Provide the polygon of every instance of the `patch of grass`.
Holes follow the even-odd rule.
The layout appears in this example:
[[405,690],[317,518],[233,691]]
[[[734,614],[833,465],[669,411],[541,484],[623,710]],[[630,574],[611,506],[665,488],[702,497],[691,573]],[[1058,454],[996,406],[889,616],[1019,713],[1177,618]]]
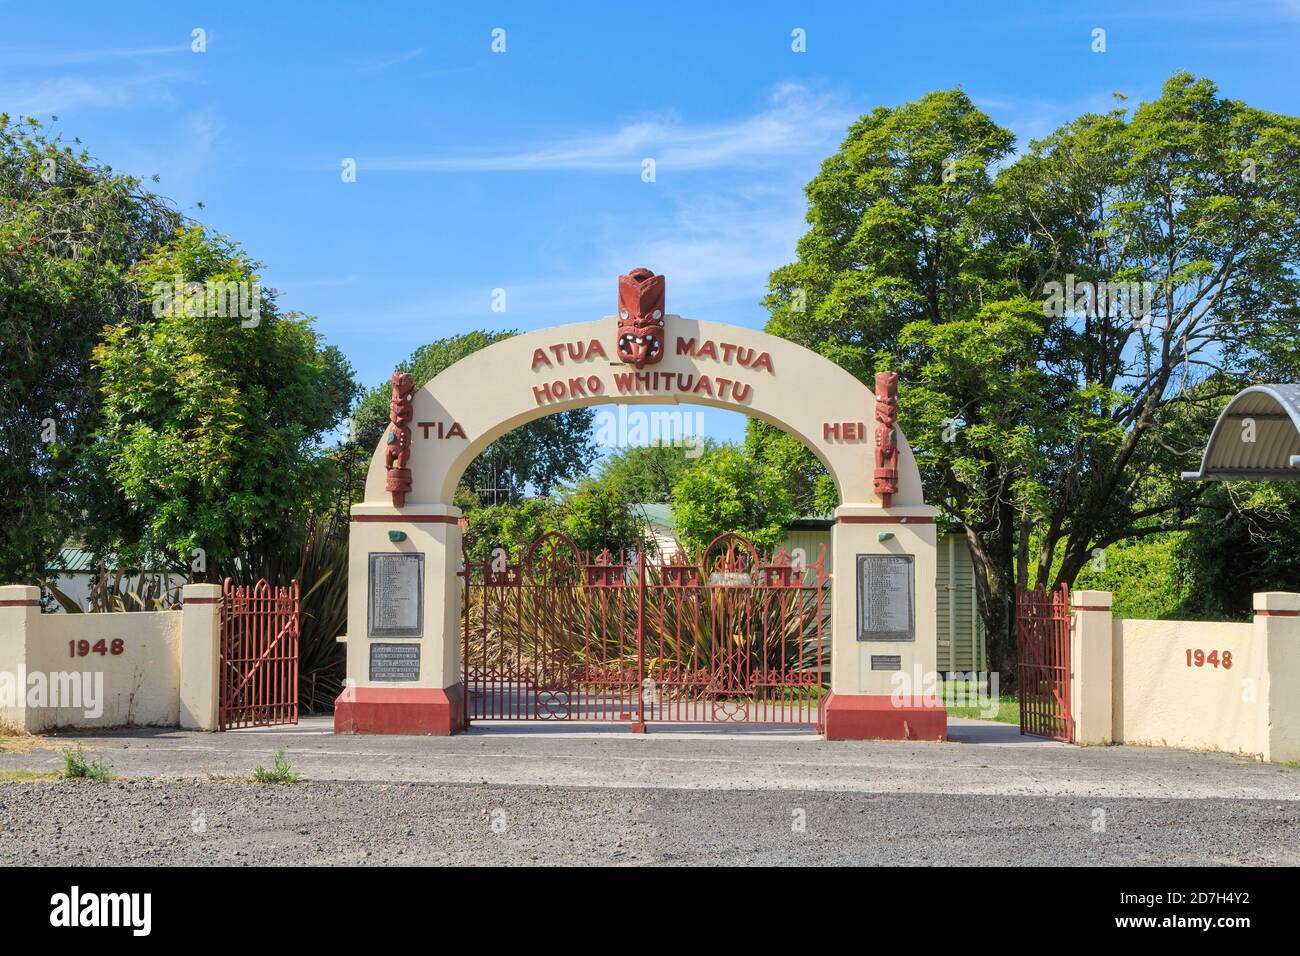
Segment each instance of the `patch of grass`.
[[983,707],[946,705],[948,716],[954,717],[982,719],[1011,724],[1019,724],[1019,703],[1015,697],[1003,696],[998,699],[996,715],[990,717]]
[[59,774],[54,771],[8,770],[0,770],[0,784],[11,783],[26,783],[50,781],[59,780]]
[[293,772],[291,766],[286,757],[284,748],[280,748],[277,752],[273,766],[270,770],[260,765],[254,769],[253,778],[255,782],[274,784],[294,784],[300,779],[300,774]]
[[986,711],[992,701],[986,699],[986,691],[976,689],[975,682],[968,680],[949,680],[940,682],[939,690],[949,716],[954,717],[983,719],[1012,724],[1019,724],[1019,703],[1017,697],[1010,695],[998,695],[996,715],[990,715]]
[[89,759],[79,744],[75,750],[65,749],[63,753],[64,764],[63,779],[89,779],[101,782],[111,781],[113,776],[110,766],[100,758]]

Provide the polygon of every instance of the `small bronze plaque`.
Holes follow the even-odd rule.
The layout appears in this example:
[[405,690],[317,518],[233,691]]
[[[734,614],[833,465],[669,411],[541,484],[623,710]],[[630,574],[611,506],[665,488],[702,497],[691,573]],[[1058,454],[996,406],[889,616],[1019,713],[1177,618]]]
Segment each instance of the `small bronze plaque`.
[[372,643],[370,647],[369,678],[372,681],[418,681],[420,677],[420,643]]

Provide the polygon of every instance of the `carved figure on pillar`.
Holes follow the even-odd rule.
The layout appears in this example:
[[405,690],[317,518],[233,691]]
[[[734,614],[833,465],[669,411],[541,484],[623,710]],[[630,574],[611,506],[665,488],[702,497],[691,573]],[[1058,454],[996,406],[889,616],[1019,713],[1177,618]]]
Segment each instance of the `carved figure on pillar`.
[[892,495],[898,492],[898,451],[895,432],[898,409],[897,399],[898,389],[898,374],[893,372],[878,372],[875,379],[875,418],[877,423],[875,431],[875,448],[874,489],[879,496],[883,507],[890,507]]
[[414,378],[410,372],[395,371],[391,376],[392,390],[390,405],[390,425],[385,438],[386,489],[390,492],[394,507],[404,507],[406,494],[412,489],[412,473],[408,466],[412,436],[410,425],[413,415]]

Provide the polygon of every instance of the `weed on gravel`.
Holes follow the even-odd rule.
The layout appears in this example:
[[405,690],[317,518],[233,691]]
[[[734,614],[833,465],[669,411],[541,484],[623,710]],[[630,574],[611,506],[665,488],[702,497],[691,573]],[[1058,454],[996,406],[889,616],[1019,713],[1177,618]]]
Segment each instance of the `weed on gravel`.
[[291,765],[287,759],[285,749],[281,748],[277,751],[273,767],[269,770],[260,764],[254,769],[253,780],[258,783],[281,784],[292,784],[298,782],[301,775],[292,771]]
[[111,768],[102,758],[89,759],[80,745],[75,750],[67,749],[63,750],[64,770],[62,775],[64,779],[88,779],[100,782],[107,782],[113,779]]

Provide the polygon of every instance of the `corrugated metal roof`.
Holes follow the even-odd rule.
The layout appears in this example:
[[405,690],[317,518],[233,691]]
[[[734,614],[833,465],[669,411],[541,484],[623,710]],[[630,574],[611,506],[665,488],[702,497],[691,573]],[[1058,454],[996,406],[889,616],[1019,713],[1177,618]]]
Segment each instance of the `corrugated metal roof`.
[[91,573],[97,571],[97,564],[92,554],[82,549],[73,547],[64,547],[49,563],[47,570],[68,573]]
[[[1233,397],[1219,417],[1210,437],[1198,472],[1183,472],[1182,478],[1193,480],[1300,480],[1300,384],[1267,384],[1248,387]],[[1253,430],[1246,427],[1247,419],[1253,421]]]
[[647,522],[669,530],[673,528],[672,510],[670,505],[665,503],[646,502],[633,505],[634,509],[639,509]]

